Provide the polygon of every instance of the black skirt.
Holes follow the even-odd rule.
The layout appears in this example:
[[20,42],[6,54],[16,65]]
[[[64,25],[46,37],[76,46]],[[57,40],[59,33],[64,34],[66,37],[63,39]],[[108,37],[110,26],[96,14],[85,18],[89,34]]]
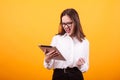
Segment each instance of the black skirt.
[[84,80],[82,72],[76,67],[70,68],[69,67],[65,69],[54,69],[52,80]]

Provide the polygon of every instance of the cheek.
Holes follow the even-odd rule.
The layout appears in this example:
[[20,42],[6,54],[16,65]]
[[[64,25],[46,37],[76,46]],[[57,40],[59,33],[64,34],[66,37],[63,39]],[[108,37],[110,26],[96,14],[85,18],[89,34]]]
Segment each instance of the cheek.
[[71,32],[74,32],[74,27],[71,27]]
[[75,23],[74,25],[73,23],[71,29],[73,33],[75,28]]
[[64,26],[63,29],[64,30],[65,30]]

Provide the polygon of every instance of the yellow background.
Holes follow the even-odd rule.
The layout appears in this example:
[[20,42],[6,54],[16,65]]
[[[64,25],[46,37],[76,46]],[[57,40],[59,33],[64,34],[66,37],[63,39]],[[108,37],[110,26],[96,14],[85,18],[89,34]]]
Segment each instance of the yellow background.
[[48,70],[44,68],[43,63],[44,56],[42,51],[38,48],[38,44],[50,44],[52,37],[57,33],[59,22],[59,17],[62,11],[67,8],[75,8],[78,12],[80,16],[82,26],[85,33],[90,43],[90,67],[88,71],[89,72],[84,73],[84,76],[85,80],[120,80],[120,26],[120,1],[118,0],[42,0],[32,0],[34,1],[26,0],[1,0],[0,3],[0,80],[51,80],[52,72],[52,70]]

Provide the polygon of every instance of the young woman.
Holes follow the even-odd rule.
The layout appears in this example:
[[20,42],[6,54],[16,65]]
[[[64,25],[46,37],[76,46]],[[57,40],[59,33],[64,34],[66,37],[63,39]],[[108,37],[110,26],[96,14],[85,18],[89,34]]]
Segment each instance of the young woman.
[[58,34],[53,37],[51,44],[51,46],[55,46],[62,54],[65,57],[66,61],[58,60],[51,59],[55,56],[60,55],[55,51],[48,52],[46,56],[45,55],[44,66],[48,69],[52,69],[54,70],[52,80],[84,80],[83,75],[82,73],[87,71],[89,66],[89,42],[86,38],[83,32],[82,27],[80,23],[79,15],[75,9],[69,8],[71,9],[67,9],[62,12],[60,18],[60,26]]

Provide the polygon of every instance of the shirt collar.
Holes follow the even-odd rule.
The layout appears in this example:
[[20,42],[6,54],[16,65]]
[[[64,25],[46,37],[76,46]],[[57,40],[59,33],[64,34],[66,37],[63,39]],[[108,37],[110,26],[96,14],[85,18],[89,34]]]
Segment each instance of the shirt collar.
[[64,35],[61,36],[65,37],[68,36],[66,32]]
[[[66,33],[62,36],[65,37],[71,37]],[[74,40],[76,37],[73,37]]]

